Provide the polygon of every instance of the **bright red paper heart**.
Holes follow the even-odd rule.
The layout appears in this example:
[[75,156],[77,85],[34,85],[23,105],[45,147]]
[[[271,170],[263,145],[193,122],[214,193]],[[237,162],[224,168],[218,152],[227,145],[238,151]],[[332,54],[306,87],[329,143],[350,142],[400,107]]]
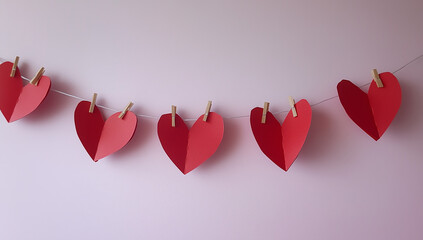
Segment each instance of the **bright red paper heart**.
[[270,111],[266,112],[266,123],[261,123],[263,108],[257,107],[251,110],[250,121],[251,127],[255,138],[259,146],[263,153],[277,165],[284,170],[287,171],[296,159],[305,141],[311,124],[312,112],[310,105],[304,98],[295,104],[298,116],[294,118],[291,110],[289,112],[281,126],[279,122]]
[[379,76],[384,86],[379,89],[374,81],[372,81],[367,94],[351,82],[347,80],[343,80],[337,84],[337,88],[340,101],[349,117],[362,129],[376,141],[380,138],[387,129],[394,118],[400,107],[401,103],[401,90],[400,85],[396,77],[392,73],[387,72],[379,74]]
[[100,159],[105,157],[119,150],[129,142],[133,136],[135,132],[137,124],[137,116],[129,110],[122,119],[118,117],[120,112],[114,114],[104,121],[99,109],[95,105],[93,113],[90,113],[89,110],[91,103],[87,101],[81,101],[76,107],[74,115],[75,125],[78,136],[84,147],[92,159],[96,162]]
[[179,115],[175,114],[175,128],[171,124],[172,118],[171,114],[165,114],[160,117],[158,124],[158,135],[162,146],[168,156],[183,174],[186,174],[196,168],[213,155],[220,144],[223,137],[224,129],[224,124],[223,119],[218,113],[210,112],[208,116],[207,121],[203,121],[203,115],[199,117],[190,130],[188,128],[183,120]]
[[12,122],[24,117],[35,110],[45,98],[50,90],[51,82],[49,78],[45,76],[42,76],[38,83],[38,85],[28,84],[23,87],[22,80],[19,69],[18,67],[14,77],[9,77],[14,63],[9,62],[5,62],[0,65],[0,109],[8,122]]

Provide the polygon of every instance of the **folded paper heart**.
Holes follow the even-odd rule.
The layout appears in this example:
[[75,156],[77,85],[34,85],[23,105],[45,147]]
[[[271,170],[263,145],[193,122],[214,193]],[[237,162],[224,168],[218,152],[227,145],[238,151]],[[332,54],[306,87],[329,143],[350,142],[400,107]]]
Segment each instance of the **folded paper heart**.
[[387,72],[379,74],[379,75],[384,87],[377,87],[375,80],[371,83],[367,94],[351,82],[347,80],[343,80],[337,84],[337,88],[340,101],[349,117],[363,130],[375,140],[377,141],[387,129],[394,118],[400,107],[401,103],[401,90],[400,85],[396,77],[391,73]]
[[129,142],[133,136],[137,125],[137,117],[133,112],[128,111],[123,118],[119,118],[120,112],[114,114],[104,121],[100,110],[95,105],[92,113],[89,112],[91,103],[87,101],[82,101],[77,106],[75,110],[74,117],[76,130],[79,138],[84,147],[92,159],[96,162],[100,159],[105,157],[119,150]]
[[5,62],[0,65],[0,109],[6,119],[9,123],[15,121],[24,117],[35,110],[45,98],[50,90],[51,82],[49,77],[43,76],[39,80],[37,85],[31,84],[23,85],[20,73],[19,68],[16,68],[16,72],[14,77],[9,76],[12,70],[13,63],[9,62]]
[[196,168],[213,155],[220,144],[223,137],[224,129],[224,124],[223,119],[218,113],[210,112],[208,116],[207,121],[203,121],[203,115],[199,117],[190,130],[188,128],[181,117],[175,113],[175,126],[172,127],[172,114],[165,114],[160,117],[158,124],[158,135],[162,146],[168,156],[183,174],[186,174]]
[[282,124],[282,126],[270,111],[267,112],[265,124],[261,122],[263,113],[263,108],[255,107],[257,108],[252,109],[250,116],[250,122],[253,134],[260,148],[264,154],[278,166],[284,170],[287,171],[296,159],[305,141],[311,124],[312,112],[310,105],[304,98],[295,104],[295,106],[297,113],[297,117],[294,117],[291,109]]

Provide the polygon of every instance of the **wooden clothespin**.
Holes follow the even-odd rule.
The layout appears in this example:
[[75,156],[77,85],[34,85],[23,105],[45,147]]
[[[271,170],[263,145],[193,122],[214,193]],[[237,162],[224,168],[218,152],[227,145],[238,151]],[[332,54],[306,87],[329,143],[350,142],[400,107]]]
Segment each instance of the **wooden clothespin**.
[[263,110],[261,123],[263,124],[266,123],[266,117],[269,107],[270,102],[269,104],[269,102],[265,102],[264,105]]
[[36,86],[38,85],[38,83],[45,71],[44,67],[41,67],[39,71],[38,71],[36,75],[30,82],[30,84],[32,84]]
[[125,115],[130,109],[134,104],[131,102],[130,102],[121,113],[119,116],[119,118],[123,119],[123,118]]
[[15,59],[12,69],[10,76],[10,77],[14,77],[16,72],[17,67],[19,60],[19,56],[16,56]]
[[293,98],[290,96],[289,97],[289,101],[292,111],[293,116],[294,118],[298,116],[295,106],[295,102]]
[[207,121],[208,116],[212,105],[212,101],[208,101],[208,102],[205,112],[203,119],[203,121]]
[[376,83],[378,88],[380,88],[384,87],[384,86],[376,69],[374,69],[371,71],[373,79]]
[[172,121],[172,127],[175,127],[176,125],[176,106],[172,105],[171,107],[172,117],[171,115]]
[[97,95],[97,93],[94,93],[92,99],[91,104],[89,109],[89,113],[93,113],[94,112],[94,108],[96,103]]

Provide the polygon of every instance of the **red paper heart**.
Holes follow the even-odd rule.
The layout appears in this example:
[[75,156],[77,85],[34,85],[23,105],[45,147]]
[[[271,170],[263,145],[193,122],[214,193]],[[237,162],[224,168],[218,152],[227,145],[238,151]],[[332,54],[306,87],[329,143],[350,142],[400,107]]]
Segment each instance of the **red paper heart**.
[[387,72],[379,74],[379,76],[384,86],[379,89],[374,81],[372,81],[367,94],[351,82],[347,80],[343,80],[337,84],[337,88],[340,101],[348,115],[355,123],[376,141],[380,138],[387,129],[394,118],[400,107],[401,103],[401,89],[397,78],[392,73]]
[[279,122],[270,111],[266,112],[266,123],[261,123],[263,108],[257,107],[251,110],[250,121],[251,127],[255,138],[260,148],[265,155],[281,168],[286,171],[288,170],[297,157],[305,141],[311,124],[312,112],[310,105],[304,98],[295,104],[298,116],[294,118],[292,114],[292,110],[289,112],[281,126]]
[[24,88],[23,86],[19,68],[16,68],[16,72],[14,77],[9,77],[14,63],[9,62],[5,62],[0,65],[0,109],[8,122],[12,122],[24,117],[35,110],[45,98],[50,90],[51,82],[49,78],[45,76],[42,76],[39,81],[37,86],[28,83]]
[[105,157],[119,150],[127,144],[134,135],[137,124],[137,116],[129,110],[122,119],[118,117],[120,112],[114,114],[104,121],[99,109],[95,105],[93,113],[90,113],[89,110],[91,103],[87,101],[81,101],[76,108],[74,115],[75,125],[78,136],[84,147],[92,159],[96,162],[100,159]]
[[171,114],[165,114],[160,117],[158,124],[158,135],[162,146],[168,156],[183,174],[186,174],[196,168],[215,153],[223,137],[224,127],[223,119],[218,113],[210,112],[208,116],[207,121],[203,121],[203,115],[199,117],[190,130],[189,131],[183,120],[179,115],[175,114],[175,128],[171,124],[172,118]]

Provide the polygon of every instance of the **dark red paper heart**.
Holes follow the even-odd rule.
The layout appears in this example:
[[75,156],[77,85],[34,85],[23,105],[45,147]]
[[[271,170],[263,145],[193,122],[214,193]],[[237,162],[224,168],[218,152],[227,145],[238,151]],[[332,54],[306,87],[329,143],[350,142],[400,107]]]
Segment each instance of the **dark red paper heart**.
[[45,76],[42,76],[38,83],[38,85],[28,84],[23,87],[22,80],[19,69],[18,67],[14,77],[9,77],[14,63],[9,62],[5,62],[0,65],[0,109],[8,122],[12,122],[24,117],[35,110],[45,98],[50,90],[51,82],[49,78]]
[[176,114],[175,119],[175,128],[171,124],[172,118],[171,114],[165,114],[160,117],[158,124],[158,135],[162,146],[168,156],[183,174],[186,174],[196,168],[213,155],[217,149],[223,137],[224,129],[223,119],[218,113],[210,112],[208,116],[207,121],[203,121],[203,115],[199,117],[190,130],[189,130],[182,118]]
[[281,126],[279,122],[270,111],[266,112],[266,123],[261,123],[263,108],[257,107],[251,110],[250,121],[251,127],[255,138],[262,152],[278,166],[284,170],[287,171],[296,159],[305,141],[311,124],[312,112],[310,104],[304,99],[296,103],[295,106],[298,116],[294,118],[292,114],[292,110],[289,112]]
[[74,117],[76,130],[79,138],[84,147],[92,159],[96,162],[100,159],[105,157],[119,150],[129,142],[133,136],[135,132],[137,124],[137,116],[129,110],[122,119],[118,117],[120,112],[114,114],[104,121],[99,109],[95,105],[93,113],[90,113],[89,110],[91,103],[87,101],[81,101],[75,109]]
[[337,84],[337,88],[340,101],[349,117],[363,130],[375,140],[377,141],[387,129],[394,118],[400,107],[401,103],[401,89],[397,78],[392,73],[387,72],[379,74],[379,75],[384,87],[378,88],[375,82],[372,81],[367,94],[351,82],[347,80],[343,80]]

